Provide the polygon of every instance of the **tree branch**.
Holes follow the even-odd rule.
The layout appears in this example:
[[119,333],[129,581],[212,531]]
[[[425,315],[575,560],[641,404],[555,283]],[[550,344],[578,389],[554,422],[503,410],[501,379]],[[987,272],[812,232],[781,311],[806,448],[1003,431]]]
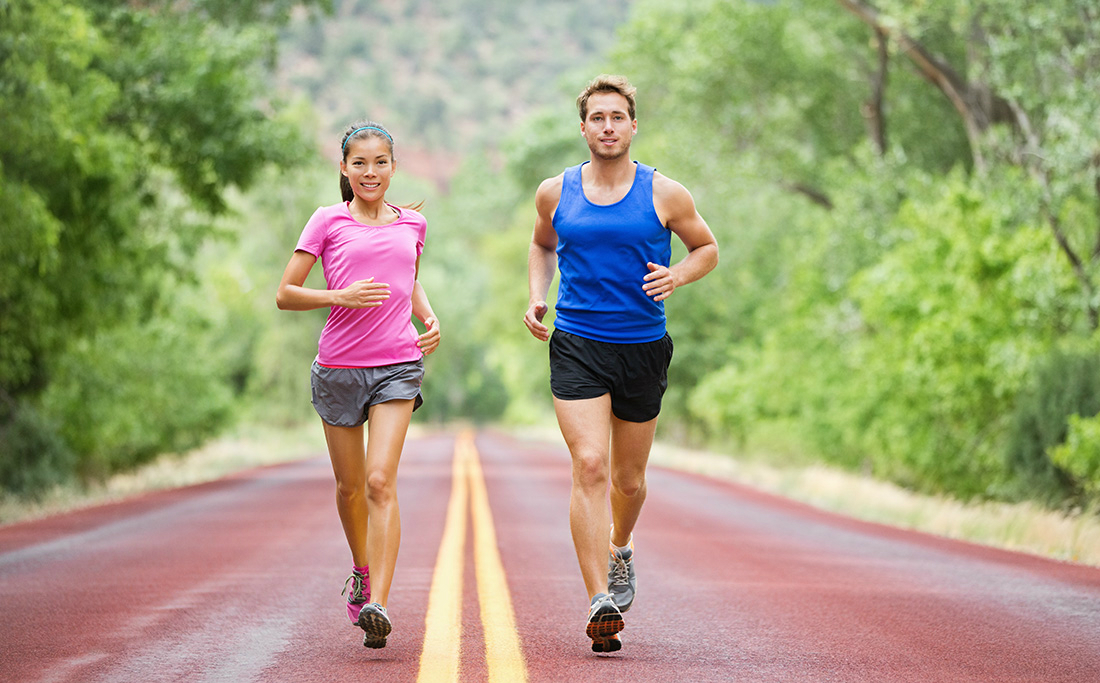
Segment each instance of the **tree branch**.
[[889,55],[887,42],[888,36],[882,30],[874,29],[877,51],[877,70],[871,75],[872,91],[870,100],[864,104],[863,114],[869,125],[871,138],[880,157],[884,156],[887,150],[886,121],[884,111],[885,92],[887,80]]
[[780,186],[784,189],[788,191],[803,195],[815,204],[829,210],[833,209],[834,205],[830,198],[822,191],[800,182],[779,182]]
[[861,0],[838,0],[839,4],[869,26],[879,35],[892,37],[899,45],[902,53],[913,63],[921,75],[936,87],[947,97],[961,117],[969,140],[975,164],[982,171],[986,166],[980,144],[980,135],[994,123],[1005,122],[1014,123],[1004,99],[989,90],[987,86],[970,84],[946,62],[933,55],[919,42],[902,30],[891,25],[876,8]]

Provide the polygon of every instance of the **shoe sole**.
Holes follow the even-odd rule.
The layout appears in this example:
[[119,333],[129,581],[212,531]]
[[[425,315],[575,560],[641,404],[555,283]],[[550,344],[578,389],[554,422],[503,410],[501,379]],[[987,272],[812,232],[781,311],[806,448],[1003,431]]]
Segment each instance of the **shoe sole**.
[[593,640],[592,647],[592,651],[598,653],[608,653],[620,650],[622,647],[621,639],[614,636],[606,639]]
[[626,627],[620,611],[609,605],[605,605],[589,618],[586,628],[586,635],[593,640],[592,646],[593,652],[611,652],[621,649],[621,641],[615,636]]
[[364,646],[370,648],[382,648],[386,646],[387,638],[392,629],[392,624],[383,614],[364,608],[360,613],[357,625],[364,630]]

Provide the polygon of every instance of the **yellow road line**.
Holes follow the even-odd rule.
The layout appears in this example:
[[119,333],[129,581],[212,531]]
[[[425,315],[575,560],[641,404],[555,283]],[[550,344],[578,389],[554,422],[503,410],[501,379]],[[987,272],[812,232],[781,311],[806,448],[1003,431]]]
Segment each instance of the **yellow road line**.
[[452,470],[452,492],[429,597],[424,643],[417,683],[451,683],[459,681],[463,571],[465,554],[466,514],[469,506],[473,524],[475,568],[489,683],[524,683],[527,679],[526,667],[520,647],[510,596],[499,552],[485,484],[472,431],[464,431],[457,438]]
[[470,434],[469,449],[472,454],[467,463],[470,478],[471,512],[474,531],[474,549],[478,590],[485,645],[485,655],[490,683],[521,683],[527,681],[527,671],[521,650],[510,596],[498,546],[484,479],[477,452]]
[[466,463],[469,456],[468,451],[457,448],[452,465],[452,490],[442,538],[432,581],[425,623],[425,634],[417,683],[450,683],[458,681],[460,658],[461,611],[466,531],[466,511],[468,503],[468,483],[466,473]]

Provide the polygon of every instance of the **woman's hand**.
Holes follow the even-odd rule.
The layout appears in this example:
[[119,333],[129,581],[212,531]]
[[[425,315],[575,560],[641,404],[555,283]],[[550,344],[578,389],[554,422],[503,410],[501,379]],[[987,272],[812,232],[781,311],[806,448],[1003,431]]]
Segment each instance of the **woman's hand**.
[[373,278],[357,281],[347,287],[336,292],[336,305],[348,308],[368,308],[381,306],[383,302],[390,297],[389,283],[376,283]]
[[426,331],[418,337],[417,345],[425,356],[430,354],[435,351],[439,344],[441,339],[441,333],[438,321],[433,315],[423,321]]

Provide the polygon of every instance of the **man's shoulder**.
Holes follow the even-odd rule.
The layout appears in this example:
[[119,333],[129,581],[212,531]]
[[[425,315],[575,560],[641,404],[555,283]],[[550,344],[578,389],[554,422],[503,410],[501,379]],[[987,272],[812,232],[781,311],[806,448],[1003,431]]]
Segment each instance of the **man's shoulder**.
[[565,171],[553,177],[548,178],[542,181],[536,191],[536,202],[552,200],[556,202],[560,197],[564,181]]
[[654,169],[653,174],[653,182],[655,189],[659,187],[663,190],[668,191],[674,191],[678,189],[686,189],[682,184],[666,175]]

